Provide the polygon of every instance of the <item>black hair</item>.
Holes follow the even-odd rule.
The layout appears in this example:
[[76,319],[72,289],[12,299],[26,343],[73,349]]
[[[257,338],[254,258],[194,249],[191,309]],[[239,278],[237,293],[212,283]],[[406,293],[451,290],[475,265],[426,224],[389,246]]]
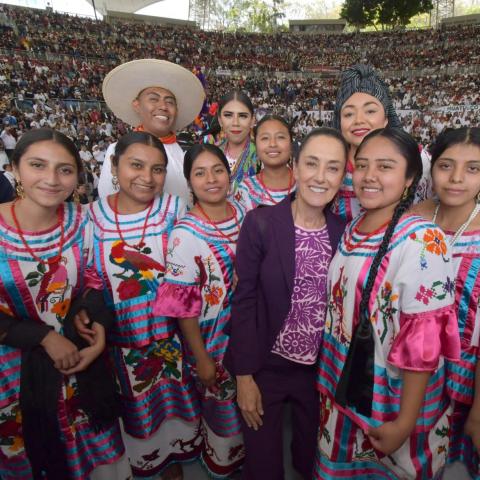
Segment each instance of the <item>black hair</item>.
[[341,406],[350,405],[355,406],[359,412],[366,416],[371,416],[372,406],[374,373],[373,368],[373,361],[375,348],[373,334],[373,327],[370,319],[369,304],[372,291],[379,268],[388,250],[389,244],[395,229],[401,217],[409,208],[413,202],[418,183],[422,175],[422,162],[418,145],[412,137],[400,128],[388,127],[372,131],[364,138],[355,155],[357,157],[362,148],[373,138],[380,137],[387,139],[393,143],[407,162],[406,178],[413,178],[412,184],[395,208],[391,221],[390,221],[378,250],[373,259],[362,294],[359,307],[359,321],[352,335],[351,341],[343,369],[336,388],[335,399]]
[[416,191],[423,172],[422,161],[420,151],[418,145],[411,135],[400,128],[386,127],[385,128],[371,131],[363,140],[356,152],[355,157],[357,157],[363,148],[372,138],[379,137],[384,138],[393,143],[400,153],[407,160],[406,179],[413,178],[413,182],[408,189],[408,193],[404,195],[398,204],[395,208],[392,218],[386,230],[379,248],[374,258],[371,266],[366,284],[363,290],[359,310],[361,316],[368,322],[370,317],[368,310],[371,292],[381,263],[388,250],[389,244],[395,229],[402,215],[408,211],[414,200]]
[[311,130],[304,138],[299,148],[295,157],[295,163],[298,164],[299,158],[302,152],[310,140],[315,137],[322,136],[326,136],[334,138],[338,140],[342,144],[345,154],[345,158],[348,159],[349,146],[339,130],[334,129],[329,127],[319,127]]
[[148,132],[140,131],[133,131],[126,134],[120,138],[115,147],[115,151],[112,157],[112,165],[118,166],[120,156],[124,154],[128,147],[134,144],[141,144],[153,147],[160,151],[165,160],[165,164],[168,165],[168,157],[163,144],[158,138]]
[[290,139],[291,143],[293,141],[293,137],[291,127],[291,125],[281,116],[273,114],[269,114],[265,115],[259,120],[254,128],[254,136],[256,140],[256,138],[258,133],[258,129],[265,123],[269,121],[276,121],[283,125],[287,129]]
[[[198,157],[200,155],[205,152],[208,152],[214,155],[219,159],[225,167],[229,176],[230,176],[231,172],[229,164],[227,159],[224,153],[220,148],[215,145],[211,144],[196,144],[189,149],[185,154],[183,166],[183,170],[184,176],[188,183],[190,183],[190,177],[194,162]],[[198,200],[192,190],[193,200],[195,204]]]
[[38,129],[30,130],[23,134],[17,143],[12,155],[11,160],[12,165],[18,168],[21,158],[25,153],[29,147],[39,142],[48,141],[52,141],[60,145],[74,158],[77,169],[77,173],[81,173],[83,170],[83,164],[78,151],[73,142],[67,136],[60,132],[50,128],[42,128]]
[[226,104],[232,101],[237,101],[243,104],[250,112],[253,117],[254,115],[254,107],[248,95],[244,92],[240,90],[234,90],[227,93],[219,99],[218,106],[217,115],[220,116],[222,111]]
[[456,129],[448,128],[442,131],[433,144],[431,150],[431,169],[433,169],[434,164],[443,153],[450,147],[461,144],[478,146],[480,149],[480,127],[463,127]]

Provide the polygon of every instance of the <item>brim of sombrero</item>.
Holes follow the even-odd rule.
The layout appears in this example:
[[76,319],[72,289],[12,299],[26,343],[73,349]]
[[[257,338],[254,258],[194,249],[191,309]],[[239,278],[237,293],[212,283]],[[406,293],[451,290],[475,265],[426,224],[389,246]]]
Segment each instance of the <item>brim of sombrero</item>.
[[169,90],[174,94],[177,104],[177,117],[173,127],[175,131],[179,130],[192,123],[201,110],[205,97],[205,91],[200,81],[193,73],[181,66],[167,61],[155,59],[139,59],[122,64],[108,73],[103,82],[102,90],[105,101],[114,114],[123,121],[134,127],[141,123],[141,119],[133,109],[132,102],[143,89],[150,87],[159,87]]

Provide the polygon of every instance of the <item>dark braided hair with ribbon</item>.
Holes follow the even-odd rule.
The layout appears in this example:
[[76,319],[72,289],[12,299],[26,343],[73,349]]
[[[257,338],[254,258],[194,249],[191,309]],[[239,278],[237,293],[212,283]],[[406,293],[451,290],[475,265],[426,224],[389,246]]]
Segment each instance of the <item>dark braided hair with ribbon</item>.
[[366,283],[363,290],[359,308],[359,321],[353,333],[345,364],[336,389],[335,399],[339,405],[353,407],[360,413],[368,417],[371,416],[374,379],[374,360],[375,350],[373,326],[370,318],[369,303],[377,274],[383,260],[388,251],[390,242],[400,218],[408,211],[414,200],[416,190],[422,175],[422,162],[419,147],[413,138],[403,130],[399,128],[386,127],[372,132],[367,135],[357,150],[356,157],[362,149],[372,138],[379,137],[384,138],[393,143],[399,152],[407,160],[406,179],[413,179],[412,184],[405,191],[395,209],[391,220],[386,230],[381,243],[371,265]]

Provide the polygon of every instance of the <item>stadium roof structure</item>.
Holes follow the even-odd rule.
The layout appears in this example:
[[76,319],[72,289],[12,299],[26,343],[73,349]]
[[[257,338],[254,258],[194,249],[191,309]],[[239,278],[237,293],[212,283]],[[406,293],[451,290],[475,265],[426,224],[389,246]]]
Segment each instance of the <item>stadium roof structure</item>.
[[95,4],[95,9],[104,15],[107,11],[112,11],[128,13],[133,13],[143,8],[158,2],[160,0],[87,0],[91,5]]

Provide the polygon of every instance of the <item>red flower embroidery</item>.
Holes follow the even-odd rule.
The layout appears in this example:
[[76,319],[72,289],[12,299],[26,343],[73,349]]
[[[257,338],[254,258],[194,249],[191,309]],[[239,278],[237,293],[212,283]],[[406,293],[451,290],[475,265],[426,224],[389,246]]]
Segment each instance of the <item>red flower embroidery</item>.
[[122,281],[117,288],[117,291],[119,295],[120,300],[125,300],[139,296],[142,288],[140,283],[135,279],[127,279],[129,280]]

